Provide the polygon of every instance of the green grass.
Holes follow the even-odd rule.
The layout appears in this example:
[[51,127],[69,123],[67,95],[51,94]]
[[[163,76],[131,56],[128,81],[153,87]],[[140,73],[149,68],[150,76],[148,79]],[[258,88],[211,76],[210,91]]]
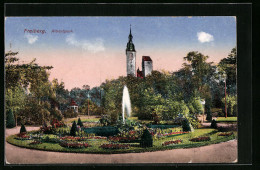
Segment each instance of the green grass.
[[[206,145],[218,143],[230,140],[236,138],[237,134],[238,133],[234,132],[234,135],[228,137],[224,136],[220,136],[216,135],[218,134],[217,130],[208,128],[209,129],[195,129],[195,131],[191,133],[185,134],[183,134],[173,135],[169,137],[165,137],[160,139],[154,140],[153,145],[153,147],[147,148],[142,148],[138,146],[138,143],[136,144],[137,146],[132,146],[128,149],[119,149],[115,150],[105,149],[100,148],[100,144],[101,145],[105,143],[109,143],[109,141],[102,139],[94,140],[96,139],[89,139],[85,142],[88,142],[92,147],[78,149],[68,148],[61,147],[58,143],[45,143],[34,145],[30,145],[28,144],[32,142],[32,140],[19,140],[15,139],[15,135],[10,136],[6,139],[8,143],[18,146],[22,147],[49,151],[66,152],[89,153],[99,153],[103,154],[112,153],[120,153],[143,152],[148,152],[152,151],[165,150],[181,148],[187,148],[204,146]],[[195,137],[199,137],[200,136],[210,136],[211,140],[210,141],[200,142],[192,142],[188,140]],[[166,141],[175,140],[177,139],[182,139],[184,143],[167,146],[162,146],[162,144]]]
[[[88,122],[99,122],[99,118],[81,118],[81,122],[83,123]],[[78,118],[76,118],[71,120],[68,122],[73,123],[75,120],[77,124]]]
[[219,122],[237,122],[237,117],[226,117],[228,118],[222,117],[218,117],[216,121]]

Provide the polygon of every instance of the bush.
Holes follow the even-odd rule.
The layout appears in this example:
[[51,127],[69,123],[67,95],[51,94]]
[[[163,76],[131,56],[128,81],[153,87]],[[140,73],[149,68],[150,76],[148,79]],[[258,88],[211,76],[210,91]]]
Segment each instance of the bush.
[[86,128],[84,129],[85,133],[91,134],[92,133],[93,133],[98,136],[113,136],[118,134],[119,132],[118,128],[110,126],[105,126],[107,127],[98,127]]
[[178,125],[153,125],[149,124],[148,126],[147,124],[147,127],[155,129],[157,128],[161,129],[165,129],[178,127]]
[[182,122],[182,127],[184,132],[192,131],[190,130],[192,129],[188,120],[186,119],[185,118]]
[[76,136],[77,126],[75,121],[74,121],[71,128],[70,132],[70,136]]
[[63,114],[65,118],[73,118],[78,116],[78,113],[71,109],[67,109],[69,110],[66,110]]
[[83,127],[83,124],[80,118],[78,118],[77,126],[78,125],[81,127]]
[[6,127],[8,128],[12,128],[16,126],[14,117],[13,113],[11,109],[9,109],[7,113],[6,122]]
[[211,128],[217,129],[217,123],[215,119],[213,119],[211,123]]
[[24,124],[21,124],[20,133],[26,133],[27,132],[25,127]]
[[100,122],[102,126],[107,126],[111,125],[111,119],[110,115],[102,115],[99,121]]
[[140,146],[143,147],[152,147],[153,145],[153,140],[152,136],[148,130],[146,129],[145,129],[142,136],[141,137]]

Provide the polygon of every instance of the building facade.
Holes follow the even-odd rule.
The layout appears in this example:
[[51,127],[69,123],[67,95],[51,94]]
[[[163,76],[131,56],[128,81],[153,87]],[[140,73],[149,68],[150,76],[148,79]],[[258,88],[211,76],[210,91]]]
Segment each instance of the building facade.
[[143,56],[142,59],[142,66],[143,76],[145,77],[150,74],[152,73],[153,69],[153,62],[151,58],[149,57],[151,56]]
[[150,56],[143,56],[142,59],[142,71],[138,68],[136,71],[136,52],[135,47],[133,43],[133,37],[131,31],[131,25],[130,28],[130,32],[128,38],[128,42],[126,48],[126,54],[127,76],[131,75],[131,76],[143,78],[152,73],[153,69],[153,62]]
[[130,33],[128,37],[128,41],[126,49],[126,56],[127,72],[127,76],[132,75],[132,76],[136,76],[136,54],[135,47],[132,40],[133,38],[132,34],[131,33],[131,26],[130,28]]

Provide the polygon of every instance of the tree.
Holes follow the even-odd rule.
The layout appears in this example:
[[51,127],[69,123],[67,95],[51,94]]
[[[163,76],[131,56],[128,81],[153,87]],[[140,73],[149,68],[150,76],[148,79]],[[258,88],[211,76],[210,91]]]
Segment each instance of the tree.
[[81,127],[83,127],[83,124],[80,118],[78,118],[78,120],[77,125]]
[[143,147],[152,147],[153,145],[153,140],[152,136],[148,130],[146,128],[143,132],[142,136],[141,137],[140,146]]
[[25,124],[21,124],[20,133],[26,133],[27,131],[24,125]]
[[16,126],[14,117],[13,113],[11,109],[9,109],[6,116],[6,127],[8,128],[12,128]]
[[76,136],[77,126],[75,121],[74,121],[71,128],[70,132],[70,136]]
[[212,120],[211,105],[211,99],[209,98],[206,99],[205,107],[205,111],[206,115],[207,115],[206,120],[211,121]]
[[219,70],[219,74],[225,74],[226,76],[227,93],[232,94],[232,95],[236,94],[236,79],[237,61],[237,55],[236,48],[237,47],[233,48],[227,58],[225,58],[220,61],[218,65]]

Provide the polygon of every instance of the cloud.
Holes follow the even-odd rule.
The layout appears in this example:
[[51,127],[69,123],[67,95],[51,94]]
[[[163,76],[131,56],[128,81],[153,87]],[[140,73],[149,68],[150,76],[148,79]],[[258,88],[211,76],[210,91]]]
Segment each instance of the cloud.
[[34,43],[38,40],[38,36],[37,35],[25,34],[24,37],[27,38],[29,44],[33,44]]
[[202,43],[214,41],[214,37],[210,34],[205,32],[199,32],[197,33],[198,41]]
[[96,38],[96,39],[91,41],[85,40],[76,40],[76,39],[74,34],[70,34],[72,35],[67,36],[66,41],[69,45],[71,45],[82,48],[84,50],[91,51],[89,52],[95,53],[100,52],[105,50],[104,44],[104,40],[101,38]]

